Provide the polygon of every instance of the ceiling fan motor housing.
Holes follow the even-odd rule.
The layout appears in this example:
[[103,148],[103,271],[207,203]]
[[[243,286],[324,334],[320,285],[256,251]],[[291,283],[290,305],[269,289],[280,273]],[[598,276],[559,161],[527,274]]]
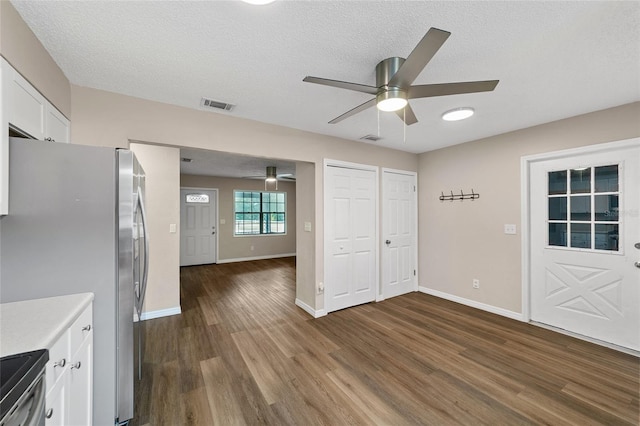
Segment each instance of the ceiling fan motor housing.
[[381,88],[387,89],[388,84],[392,77],[399,69],[405,61],[405,59],[400,57],[392,57],[384,60],[380,62],[376,65],[376,87]]

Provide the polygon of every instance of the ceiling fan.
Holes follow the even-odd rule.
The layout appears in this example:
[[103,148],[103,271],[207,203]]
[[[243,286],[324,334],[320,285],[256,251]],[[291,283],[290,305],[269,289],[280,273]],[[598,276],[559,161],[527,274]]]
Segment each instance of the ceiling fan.
[[277,170],[275,166],[266,166],[266,175],[249,176],[245,176],[242,178],[255,179],[265,179],[265,189],[266,191],[267,184],[275,182],[275,187],[277,191],[277,181],[282,180],[295,181],[296,179],[294,175],[290,173],[282,174],[277,174]]
[[303,81],[376,95],[374,98],[333,119],[329,123],[334,124],[376,105],[380,111],[394,111],[408,126],[418,121],[407,100],[411,99],[490,91],[494,90],[500,80],[492,80],[419,85],[411,86],[413,82],[452,33],[434,28],[430,28],[422,39],[406,59],[399,57],[388,58],[378,63],[376,67],[376,86],[327,79],[309,76],[305,77]]

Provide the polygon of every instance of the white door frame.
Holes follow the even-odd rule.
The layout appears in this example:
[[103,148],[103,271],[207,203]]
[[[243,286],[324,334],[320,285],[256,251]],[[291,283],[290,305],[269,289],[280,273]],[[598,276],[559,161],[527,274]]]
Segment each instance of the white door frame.
[[[415,272],[413,283],[414,291],[418,291],[419,276],[418,259],[418,214],[417,185],[418,187],[417,178],[417,172],[386,168],[382,168],[383,192],[381,199],[385,200],[384,187],[384,173],[392,173],[413,176],[413,184],[415,189],[413,194],[414,220],[413,226],[415,231],[413,235],[413,247],[414,245],[413,261]],[[384,300],[383,291],[383,284],[381,280],[378,292],[380,297],[377,301]],[[381,258],[383,255],[383,251],[381,246]],[[387,263],[381,261],[382,266]],[[383,236],[384,234],[384,228],[383,231]]]
[[[330,166],[369,171],[373,171],[375,176],[375,192],[376,196],[374,241],[375,276],[374,288],[378,289],[375,293],[376,301],[380,301],[380,276],[379,246],[380,242],[379,237],[379,206],[380,200],[379,167],[365,164],[355,163],[329,159],[325,158],[323,162],[323,217],[326,218],[329,204],[327,186],[327,176],[326,169]],[[324,226],[323,245],[323,281],[328,275],[328,262],[326,261],[330,256],[327,242],[330,237],[327,226]],[[328,292],[325,286],[323,293],[324,312],[327,312],[328,302]]]
[[[220,230],[219,223],[219,192],[218,188],[193,187],[187,186],[181,186],[180,191],[184,190],[205,191],[213,191],[215,200],[215,219],[216,232],[214,237],[215,249],[214,263],[217,264],[219,256],[219,234]],[[180,227],[182,223],[182,218],[180,218]],[[181,205],[183,200],[180,200]]]
[[[637,147],[640,142],[640,138],[629,139],[575,148],[521,157],[521,206],[522,216],[521,215],[522,243],[522,320],[526,322],[531,322],[530,296],[531,281],[530,230],[530,223],[531,219],[530,214],[530,179],[531,167],[533,163],[541,162],[556,159],[569,158],[577,155],[602,153],[615,150],[633,147]],[[604,342],[597,341],[600,345]]]

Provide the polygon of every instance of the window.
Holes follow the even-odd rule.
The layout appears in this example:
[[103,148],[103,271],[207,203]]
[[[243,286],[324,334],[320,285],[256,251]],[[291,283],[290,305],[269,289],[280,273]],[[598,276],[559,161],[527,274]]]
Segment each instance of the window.
[[234,191],[235,235],[285,234],[286,230],[286,223],[285,219],[286,211],[286,197],[284,192],[266,192],[244,191]]
[[621,225],[619,215],[619,165],[609,165],[605,166],[553,171],[548,173],[548,246],[610,251],[619,251],[619,229]]

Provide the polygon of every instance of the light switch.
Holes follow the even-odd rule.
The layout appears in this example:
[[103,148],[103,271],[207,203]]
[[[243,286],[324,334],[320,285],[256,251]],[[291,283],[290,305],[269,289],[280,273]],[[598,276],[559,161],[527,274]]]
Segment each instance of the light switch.
[[222,225],[226,224],[226,220],[224,219],[220,219],[220,224]]
[[172,233],[176,233],[177,231],[177,225],[175,224],[170,224],[169,228],[169,232]]
[[304,231],[307,232],[311,232],[311,222],[304,222]]
[[515,235],[516,233],[516,225],[514,224],[505,224],[504,227],[504,233],[506,234],[510,234]]

